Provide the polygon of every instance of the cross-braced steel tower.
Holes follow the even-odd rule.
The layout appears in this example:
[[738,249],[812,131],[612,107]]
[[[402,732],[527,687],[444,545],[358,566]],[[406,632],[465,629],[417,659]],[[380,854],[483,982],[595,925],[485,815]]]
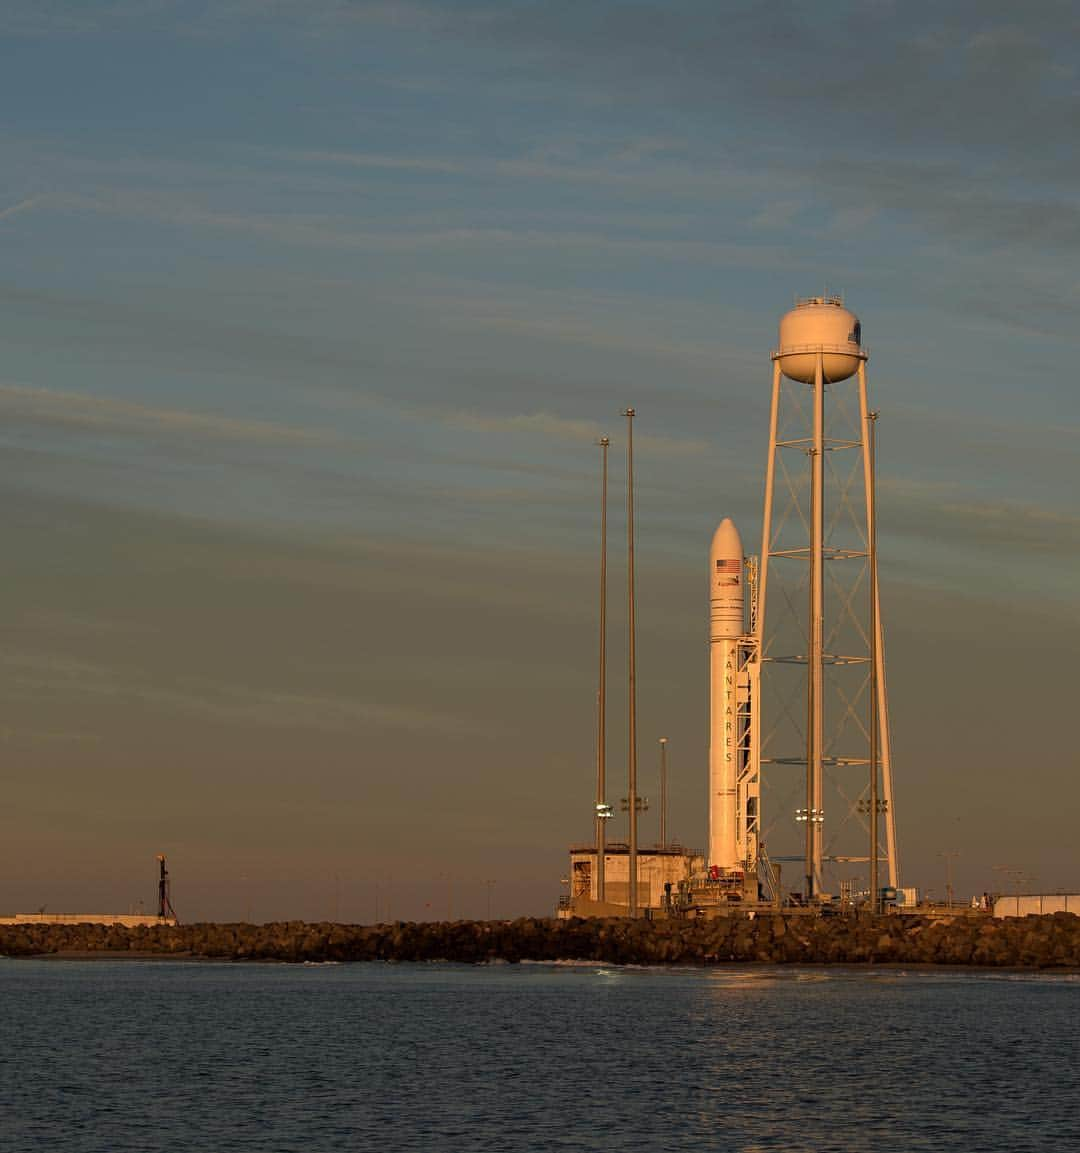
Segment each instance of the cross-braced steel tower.
[[883,639],[877,587],[873,413],[868,409],[866,361],[859,320],[834,296],[803,299],[781,319],[779,347],[772,355],[773,380],[756,627],[762,662],[762,718],[760,754],[763,816],[762,835],[771,859],[802,861],[806,899],[821,896],[827,881],[863,879],[878,901],[879,868],[895,887],[898,873]]
[[158,908],[158,918],[164,920],[171,918],[176,921],[176,915],[171,902],[171,888],[169,874],[167,869],[166,856],[159,853],[156,858],[159,863]]

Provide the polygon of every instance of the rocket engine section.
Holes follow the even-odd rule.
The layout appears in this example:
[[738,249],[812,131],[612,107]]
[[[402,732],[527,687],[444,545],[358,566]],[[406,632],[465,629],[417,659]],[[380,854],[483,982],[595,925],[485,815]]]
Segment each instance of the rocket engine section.
[[709,847],[708,864],[712,873],[742,869],[746,861],[740,847],[745,831],[740,828],[739,778],[745,751],[745,720],[748,716],[748,679],[740,658],[740,640],[745,633],[744,558],[739,532],[730,518],[725,518],[714,533],[709,556],[710,608],[710,738],[709,761]]

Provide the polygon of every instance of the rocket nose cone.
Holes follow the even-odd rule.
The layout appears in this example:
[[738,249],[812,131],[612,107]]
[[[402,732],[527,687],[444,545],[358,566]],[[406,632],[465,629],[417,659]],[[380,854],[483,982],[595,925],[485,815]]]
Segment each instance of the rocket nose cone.
[[711,544],[710,555],[715,558],[736,558],[741,561],[743,557],[743,551],[740,537],[737,529],[731,518],[724,518],[716,529]]

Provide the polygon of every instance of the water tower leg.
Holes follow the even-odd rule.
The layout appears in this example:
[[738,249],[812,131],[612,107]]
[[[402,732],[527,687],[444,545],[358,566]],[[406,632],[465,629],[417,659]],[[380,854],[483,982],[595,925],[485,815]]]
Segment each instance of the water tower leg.
[[[890,734],[889,730],[882,622],[878,584],[875,580],[873,589],[875,632],[874,643],[875,675],[878,711],[878,752],[881,775],[889,885],[895,888],[899,883],[899,865],[897,853],[895,826],[895,812],[892,783]],[[858,372],[861,424],[864,431],[863,443],[865,498],[868,518],[870,509],[876,506],[873,489],[877,485],[869,457],[869,447],[865,433],[869,416],[867,376],[865,363],[860,363]]]
[[824,520],[824,405],[823,354],[818,351],[814,385],[814,453],[812,467],[811,580],[812,616],[810,623],[810,660],[808,672],[812,687],[810,780],[812,798],[807,823],[811,828],[812,866],[813,893],[819,893],[821,888],[823,827],[821,819],[823,806],[823,640],[822,629],[824,613],[823,564]]
[[763,637],[763,624],[765,619],[767,575],[772,531],[771,525],[773,504],[778,416],[781,381],[781,367],[779,361],[774,361],[768,454],[766,469],[762,538],[762,543],[759,562],[757,619],[755,623],[756,634],[760,647]]
[[892,887],[898,887],[900,873],[896,838],[889,719],[885,678],[884,645],[881,620],[879,590],[875,589],[874,594],[878,604],[877,619],[877,647],[879,718],[880,731],[879,735],[885,821],[889,882]]

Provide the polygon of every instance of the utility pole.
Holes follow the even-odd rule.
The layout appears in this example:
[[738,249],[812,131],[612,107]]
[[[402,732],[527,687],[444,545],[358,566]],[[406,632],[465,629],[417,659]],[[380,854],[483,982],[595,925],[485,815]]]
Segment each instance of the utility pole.
[[634,505],[633,476],[633,421],[636,413],[634,408],[628,408],[622,413],[627,419],[627,561],[628,633],[628,797],[629,821],[628,870],[628,911],[631,918],[638,915],[637,836],[637,763],[635,613]]
[[953,906],[953,894],[954,896],[952,865],[953,860],[961,855],[960,850],[946,850],[938,853],[937,855],[945,859],[946,865],[946,889],[947,907],[951,910]]
[[606,667],[607,525],[608,451],[610,440],[605,435],[597,442],[602,451],[600,580],[599,641],[599,675],[597,721],[597,786],[595,807],[596,885],[596,898],[598,902],[606,901],[606,834],[605,823],[612,815],[611,807],[606,803]]
[[668,804],[667,781],[667,747],[668,739],[662,736],[659,740],[660,752],[660,848],[666,848],[668,841],[667,826]]

